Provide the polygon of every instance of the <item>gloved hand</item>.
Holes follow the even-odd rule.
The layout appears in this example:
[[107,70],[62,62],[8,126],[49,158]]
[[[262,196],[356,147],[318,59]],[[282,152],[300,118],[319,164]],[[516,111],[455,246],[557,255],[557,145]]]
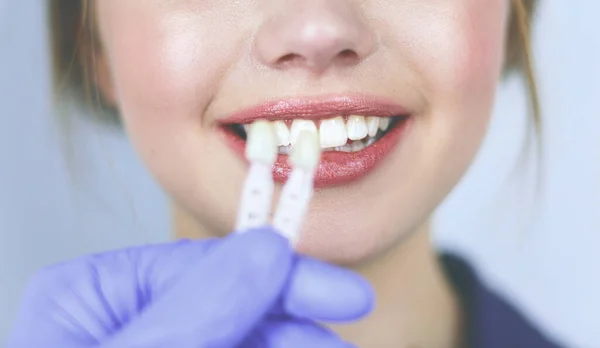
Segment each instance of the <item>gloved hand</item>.
[[135,248],[86,257],[46,269],[36,276],[26,291],[22,308],[8,346],[12,348],[92,348],[153,348],[244,347],[326,348],[350,347],[331,332],[317,325],[315,321],[353,321],[365,315],[372,306],[372,292],[365,280],[350,271],[309,258],[296,255],[283,237],[266,228],[206,241],[189,241]]

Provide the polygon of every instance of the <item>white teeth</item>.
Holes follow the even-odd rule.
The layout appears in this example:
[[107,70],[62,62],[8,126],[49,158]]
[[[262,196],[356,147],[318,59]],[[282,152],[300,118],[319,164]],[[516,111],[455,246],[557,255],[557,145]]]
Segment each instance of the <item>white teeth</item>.
[[368,130],[366,121],[363,116],[352,115],[348,117],[348,120],[346,125],[347,131],[347,135],[350,140],[359,140],[365,138],[368,134]]
[[366,119],[368,131],[368,136],[371,137],[375,137],[379,129],[379,122],[380,122],[378,117],[367,117]]
[[320,140],[321,148],[331,148],[346,145],[348,137],[347,136],[346,127],[344,121],[342,117],[335,117],[335,118],[324,120],[322,120],[319,129]]
[[292,146],[296,143],[297,140],[300,133],[304,130],[312,131],[316,133],[318,133],[317,127],[313,121],[296,119],[292,122],[290,138],[290,142]]
[[287,125],[286,125],[285,121],[274,121],[273,124],[273,128],[275,132],[276,137],[278,146],[286,146],[290,145],[290,131]]
[[388,117],[384,117],[380,119],[379,125],[379,129],[383,130],[381,131],[385,131],[388,129],[390,122],[390,118]]
[[[299,134],[303,131],[307,130],[315,133],[318,137],[320,143],[320,147],[325,151],[354,152],[360,151],[376,142],[378,138],[379,131],[385,131],[389,128],[391,119],[388,117],[376,117],[368,116],[352,115],[347,117],[346,121],[340,116],[320,121],[319,129],[317,129],[316,123],[310,120],[297,119],[292,121],[290,128],[285,121],[281,120],[270,122],[279,154],[290,154],[293,146],[297,141]],[[247,134],[250,132],[250,125],[244,124],[243,126]]]

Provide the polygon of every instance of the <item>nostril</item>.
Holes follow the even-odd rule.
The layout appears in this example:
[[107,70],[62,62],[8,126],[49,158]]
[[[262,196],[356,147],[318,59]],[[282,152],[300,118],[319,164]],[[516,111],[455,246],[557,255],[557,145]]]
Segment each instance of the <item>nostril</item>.
[[342,50],[344,51],[340,52],[340,57],[342,57],[347,58],[345,57],[351,58],[358,57],[358,54],[352,50]]
[[358,61],[360,58],[358,54],[358,53],[353,50],[349,49],[344,49],[346,50],[341,51],[338,56],[341,61],[345,63],[350,63]]
[[[360,55],[355,51],[350,49],[346,49],[338,53],[338,55],[333,60],[343,64],[352,64],[360,60]],[[281,66],[288,66],[298,64],[306,64],[307,60],[304,56],[295,53],[291,53],[283,56],[278,59],[277,64]]]
[[279,58],[277,63],[280,65],[288,65],[298,63],[304,61],[304,59],[301,55],[293,53],[290,53]]

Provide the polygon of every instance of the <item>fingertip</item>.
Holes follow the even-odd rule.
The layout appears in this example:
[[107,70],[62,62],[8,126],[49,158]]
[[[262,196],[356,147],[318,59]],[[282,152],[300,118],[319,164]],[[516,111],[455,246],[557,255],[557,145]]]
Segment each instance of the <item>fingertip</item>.
[[359,294],[355,297],[365,300],[362,304],[359,316],[365,316],[372,312],[375,306],[375,300],[376,298],[374,290],[370,282],[365,278],[354,273],[354,278],[356,289]]
[[237,248],[246,250],[250,249],[251,252],[266,256],[270,255],[274,257],[281,257],[285,255],[291,258],[293,251],[287,239],[270,226],[257,228],[248,230],[243,232],[239,232],[230,236],[230,244],[233,249]]
[[[231,268],[236,270],[238,282],[245,283],[253,282],[266,292],[274,291],[280,292],[287,282],[294,260],[294,252],[286,238],[280,235],[272,227],[263,227],[228,236],[215,251],[219,256],[214,259],[218,264],[214,267],[222,268],[227,264],[236,264]],[[268,280],[267,284],[260,280]]]
[[291,319],[289,320],[267,320],[259,325],[255,331],[247,339],[241,346],[245,348],[256,347],[275,347],[298,348],[304,348],[308,347],[315,348],[319,347],[336,348],[355,348],[355,346],[342,340],[336,333],[313,322],[304,320]]
[[296,268],[290,281],[288,291],[284,300],[284,310],[291,315],[320,321],[339,322],[354,321],[367,315],[373,310],[375,297],[373,289],[367,280],[353,271],[312,259],[300,257],[296,264]]
[[274,226],[270,225],[266,225],[264,226],[250,229],[243,231],[237,231],[236,233],[241,236],[253,236],[253,238],[263,238],[271,241],[277,243],[281,243],[285,245],[289,248],[291,248],[288,239],[281,234]]

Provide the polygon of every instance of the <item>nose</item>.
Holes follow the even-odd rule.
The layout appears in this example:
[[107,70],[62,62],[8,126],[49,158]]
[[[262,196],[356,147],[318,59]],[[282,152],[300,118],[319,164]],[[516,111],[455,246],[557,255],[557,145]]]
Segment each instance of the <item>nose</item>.
[[285,1],[277,0],[277,5],[273,4],[267,17],[256,34],[254,48],[257,59],[263,64],[276,69],[297,68],[305,69],[315,74],[320,74],[335,65],[351,65],[356,64],[363,60],[374,51],[374,36],[356,9],[346,0],[289,0]]

